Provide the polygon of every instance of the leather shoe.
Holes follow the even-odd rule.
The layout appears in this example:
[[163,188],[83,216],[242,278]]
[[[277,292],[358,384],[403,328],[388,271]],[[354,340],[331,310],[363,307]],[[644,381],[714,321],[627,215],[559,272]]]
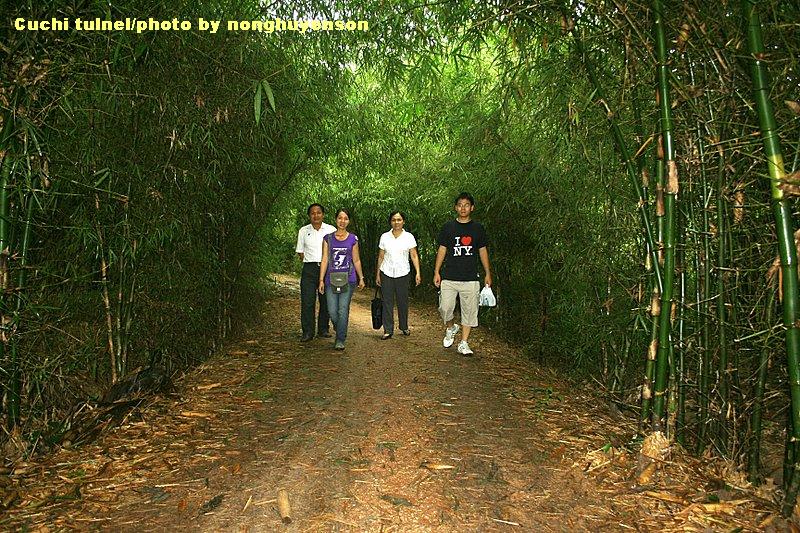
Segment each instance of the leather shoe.
[[300,342],[308,342],[312,340],[313,338],[313,336],[309,335],[303,335],[300,340]]

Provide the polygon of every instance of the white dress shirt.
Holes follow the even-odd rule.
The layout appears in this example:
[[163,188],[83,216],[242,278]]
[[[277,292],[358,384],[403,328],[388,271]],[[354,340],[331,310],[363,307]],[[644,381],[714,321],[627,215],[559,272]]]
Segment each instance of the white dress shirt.
[[296,253],[303,253],[303,262],[307,263],[311,262],[316,263],[320,263],[322,258],[322,250],[323,238],[328,234],[335,232],[336,228],[329,224],[323,222],[318,230],[314,228],[312,224],[305,225],[299,230],[296,248]]
[[395,278],[404,276],[410,273],[411,269],[409,261],[409,253],[410,249],[417,247],[417,242],[412,234],[403,230],[399,236],[395,237],[391,231],[382,234],[379,243],[379,248],[384,251],[384,258],[380,270],[388,276]]

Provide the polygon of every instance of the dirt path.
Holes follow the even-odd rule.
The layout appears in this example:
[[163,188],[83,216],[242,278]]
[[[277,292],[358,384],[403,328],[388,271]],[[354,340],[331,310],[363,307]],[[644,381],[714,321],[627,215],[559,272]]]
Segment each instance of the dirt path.
[[[410,322],[413,335],[382,342],[370,326],[368,292],[354,298],[346,352],[334,352],[328,339],[317,339],[307,344],[298,343],[298,303],[296,280],[282,277],[280,295],[267,306],[261,327],[180,381],[179,396],[159,399],[97,442],[74,450],[61,450],[44,464],[31,464],[18,489],[21,502],[0,523],[3,527],[129,531],[524,531],[629,530],[715,528],[721,524],[754,530],[765,526],[772,510],[757,500],[736,504],[720,515],[696,503],[697,490],[672,485],[677,481],[664,472],[660,487],[634,487],[635,455],[623,449],[633,429],[610,416],[604,406],[551,373],[537,369],[516,350],[480,329],[470,339],[477,356],[468,358],[441,347],[442,328],[433,309],[414,309]],[[282,525],[275,502],[278,488],[289,492],[293,522]]]

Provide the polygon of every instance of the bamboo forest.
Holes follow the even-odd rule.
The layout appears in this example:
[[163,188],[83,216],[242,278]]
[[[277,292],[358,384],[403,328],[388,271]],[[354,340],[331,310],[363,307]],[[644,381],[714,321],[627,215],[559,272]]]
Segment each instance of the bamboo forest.
[[[12,531],[799,531],[800,474],[800,2],[774,0],[293,0],[55,0],[0,0],[0,383],[0,529]],[[353,235],[343,295],[337,296],[338,241]],[[472,287],[487,285],[497,301],[474,312]],[[481,229],[447,245],[449,227]],[[464,278],[453,275],[457,264],[479,270]],[[413,237],[396,263],[400,236]]]

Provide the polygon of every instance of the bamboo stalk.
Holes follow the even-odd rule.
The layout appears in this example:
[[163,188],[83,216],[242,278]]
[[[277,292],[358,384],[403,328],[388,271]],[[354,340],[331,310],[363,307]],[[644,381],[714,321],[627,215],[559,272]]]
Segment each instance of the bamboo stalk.
[[119,278],[115,304],[116,310],[114,314],[114,325],[115,348],[116,352],[115,357],[117,376],[124,377],[126,373],[124,362],[122,360],[123,343],[122,334],[122,319],[124,300],[125,253],[123,247],[117,259],[118,265],[118,272]]
[[717,429],[714,436],[717,441],[717,445],[720,450],[727,450],[729,443],[729,435],[727,423],[728,416],[732,408],[730,396],[730,371],[727,334],[727,306],[726,279],[727,257],[725,244],[728,226],[724,198],[724,181],[726,164],[725,153],[722,145],[718,145],[717,149],[719,157],[716,198],[717,242],[716,308],[717,314],[718,365],[717,369],[719,378],[718,389],[718,396],[720,401],[719,418],[716,425]]
[[782,487],[784,491],[787,491],[792,477],[797,456],[797,444],[793,441],[792,420],[791,409],[787,411],[783,460],[783,482]]
[[[647,210],[648,203],[642,186],[639,181],[639,176],[642,172],[637,172],[630,155],[620,128],[613,114],[609,110],[606,115],[614,140],[630,181],[639,199],[638,209],[647,247],[650,253],[650,264],[652,265],[655,282],[653,303],[651,307],[651,313],[653,317],[653,327],[651,331],[651,341],[648,347],[642,391],[641,421],[649,419],[653,390],[653,379],[655,372],[655,364],[652,357],[656,352],[658,345],[655,339],[657,319],[655,317],[660,316],[658,307],[662,307],[661,312],[669,316],[669,308],[665,311],[662,304],[658,306],[654,303],[659,300],[663,301],[663,293],[662,264],[659,257],[659,250]],[[598,80],[593,64],[590,60],[576,29],[577,25],[573,23],[571,31],[576,47],[583,60],[585,69],[599,101],[607,102],[604,91]]]
[[281,488],[278,492],[278,496],[277,500],[279,513],[284,524],[290,524],[292,521],[291,513],[291,509],[288,496],[288,492]]
[[[711,291],[711,262],[710,223],[707,205],[708,182],[706,164],[706,150],[701,123],[698,118],[695,137],[700,163],[699,167],[700,183],[699,203],[702,215],[702,226],[699,239],[699,245],[702,255],[696,253],[696,274],[699,278],[696,287],[696,304],[700,322],[698,395],[699,413],[696,445],[695,449],[698,454],[704,450],[707,442],[708,417],[710,398],[710,363],[711,359],[710,342],[709,301]],[[693,70],[690,69],[690,79],[693,85],[696,83]]]
[[[11,157],[7,150],[0,150],[0,186],[0,253],[3,253],[7,258],[10,254],[9,251],[9,225],[10,227],[9,213],[10,195],[8,194],[9,182],[11,175],[12,168]],[[7,274],[4,273],[3,279],[6,283],[3,288],[7,285]]]
[[[97,224],[97,232],[101,266],[101,273],[102,296],[105,312],[110,369],[112,374],[112,383],[116,383],[119,378],[117,371],[116,356],[114,341],[114,333],[112,313],[112,308],[109,293],[108,269],[106,259],[104,232],[98,219]],[[100,209],[99,196],[95,193],[95,207],[98,214]]]
[[[9,314],[6,297],[11,285],[10,269],[9,220],[9,203],[8,185],[11,174],[11,158],[8,151],[3,148],[0,163],[0,361],[5,360],[6,354],[11,354],[13,350],[12,345],[12,319]],[[11,430],[18,419],[18,412],[13,411],[9,402],[8,419]],[[5,131],[1,137],[5,138]]]
[[686,392],[687,388],[685,366],[685,329],[686,325],[685,314],[687,295],[687,282],[685,254],[686,247],[685,242],[685,224],[680,224],[678,235],[679,242],[677,252],[678,256],[677,261],[679,276],[679,296],[676,308],[677,316],[676,315],[678,337],[675,351],[677,352],[673,358],[676,370],[673,374],[676,383],[675,387],[677,392],[675,406],[676,412],[675,435],[676,442],[685,447],[686,441],[685,423],[686,417]]
[[657,354],[653,409],[653,431],[661,430],[664,415],[669,368],[668,363],[671,339],[671,312],[675,271],[675,205],[679,190],[679,181],[674,148],[667,50],[667,41],[663,21],[663,6],[661,0],[653,0],[654,22],[654,35],[657,63],[658,101],[660,112],[660,141],[657,155],[666,172],[666,183],[664,189],[664,236],[663,243],[664,253],[662,298],[661,303],[662,313],[659,325],[659,349]]
[[[786,329],[785,335],[791,404],[792,442],[800,442],[800,330],[798,326],[798,293],[797,254],[794,244],[792,214],[790,206],[778,184],[785,176],[783,157],[775,119],[770,98],[766,67],[764,63],[765,51],[762,37],[760,20],[754,0],[742,0],[741,6],[747,29],[748,50],[751,56],[751,76],[762,138],[766,155],[772,196],[772,205],[776,226],[783,284],[783,323]],[[794,465],[782,509],[784,516],[788,516],[792,513],[800,484],[800,465],[794,456]]]
[[11,268],[11,232],[13,228],[10,218],[10,204],[9,183],[13,174],[10,142],[12,123],[9,112],[3,116],[3,130],[0,134],[0,142],[4,143],[0,148],[0,156],[2,160],[0,167],[0,253],[2,283],[2,290],[0,294],[0,333],[2,337],[0,361],[4,360],[6,355],[10,355],[11,363],[11,370],[7,408],[7,415],[8,429],[12,430],[19,420],[19,395],[14,393],[13,384],[18,382],[18,377],[13,373],[16,366],[16,340],[14,336],[15,326],[12,311],[6,297],[12,287]]
[[136,276],[137,272],[135,259],[136,255],[137,241],[133,239],[131,255],[132,271],[130,275],[130,281],[128,289],[128,295],[125,310],[125,317],[123,334],[122,336],[124,340],[122,354],[125,369],[127,370],[128,354],[130,343],[130,332],[133,320],[133,308],[135,299],[136,281]]
[[[659,344],[659,331],[662,312],[670,312],[662,309],[661,293],[658,286],[654,284],[650,305],[651,321],[651,331],[645,364],[643,389],[639,425],[640,432],[651,419],[652,415],[653,394],[656,368],[656,362]],[[659,246],[654,264],[659,264],[662,258],[660,244],[663,240],[664,227],[663,206],[664,166],[656,163],[656,200],[655,204],[656,228],[656,242]]]

